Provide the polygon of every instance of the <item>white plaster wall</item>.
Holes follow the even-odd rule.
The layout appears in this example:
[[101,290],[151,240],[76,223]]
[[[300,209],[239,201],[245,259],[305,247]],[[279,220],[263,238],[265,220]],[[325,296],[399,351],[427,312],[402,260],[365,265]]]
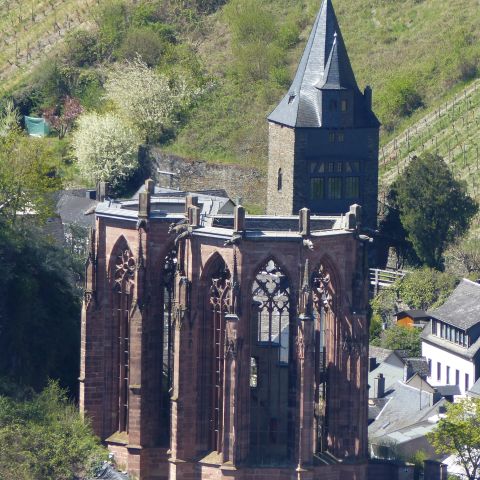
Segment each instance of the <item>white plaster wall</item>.
[[[450,365],[450,380],[449,384],[455,384],[456,369],[460,371],[460,378],[459,387],[462,395],[466,393],[465,388],[465,374],[469,374],[469,383],[468,387],[471,388],[475,382],[475,368],[474,363],[470,361],[428,343],[422,341],[422,355],[431,361],[431,376],[427,378],[428,383],[433,386],[442,385],[446,385],[446,367]],[[441,362],[441,376],[440,380],[437,380],[437,362]]]

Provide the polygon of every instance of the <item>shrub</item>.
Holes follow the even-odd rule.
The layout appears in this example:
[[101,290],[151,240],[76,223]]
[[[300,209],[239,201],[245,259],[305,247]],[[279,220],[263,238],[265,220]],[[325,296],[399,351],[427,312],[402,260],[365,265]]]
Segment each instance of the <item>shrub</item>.
[[65,56],[65,60],[73,66],[78,67],[83,67],[93,65],[97,59],[97,39],[93,32],[82,30],[77,30],[68,35],[65,42],[66,47]]
[[133,121],[140,131],[148,141],[157,140],[163,131],[175,124],[176,116],[179,112],[192,102],[194,98],[201,93],[199,89],[193,89],[188,86],[184,77],[179,76],[175,81],[150,69],[140,58],[133,61],[128,61],[115,65],[109,73],[106,85],[106,97],[117,105],[122,114]]
[[135,172],[138,166],[138,148],[140,140],[136,130],[118,115],[111,113],[101,116],[95,113],[90,113],[79,117],[78,128],[74,133],[72,142],[80,171],[83,176],[91,182],[105,181],[109,183],[113,190],[117,192],[124,188],[127,182]]
[[129,60],[133,60],[139,57],[147,66],[151,67],[158,64],[165,48],[164,42],[155,31],[147,27],[142,27],[140,28],[129,29],[118,51],[118,56],[123,59]]

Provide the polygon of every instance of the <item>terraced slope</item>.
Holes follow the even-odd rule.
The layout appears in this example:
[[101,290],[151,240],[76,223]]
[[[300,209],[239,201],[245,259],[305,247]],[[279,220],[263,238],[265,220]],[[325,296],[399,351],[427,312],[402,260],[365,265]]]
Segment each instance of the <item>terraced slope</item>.
[[29,73],[32,67],[49,53],[63,38],[67,32],[85,22],[92,7],[97,4],[99,0],[0,0],[0,93],[13,87]]

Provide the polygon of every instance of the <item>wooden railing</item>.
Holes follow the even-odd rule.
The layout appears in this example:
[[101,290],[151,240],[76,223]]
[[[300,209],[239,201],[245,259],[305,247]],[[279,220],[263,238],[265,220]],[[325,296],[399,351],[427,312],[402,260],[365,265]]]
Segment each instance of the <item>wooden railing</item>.
[[377,294],[380,289],[391,286],[396,280],[405,276],[409,272],[402,270],[387,270],[375,269],[371,268],[373,269],[369,269],[369,283],[372,289],[374,294]]

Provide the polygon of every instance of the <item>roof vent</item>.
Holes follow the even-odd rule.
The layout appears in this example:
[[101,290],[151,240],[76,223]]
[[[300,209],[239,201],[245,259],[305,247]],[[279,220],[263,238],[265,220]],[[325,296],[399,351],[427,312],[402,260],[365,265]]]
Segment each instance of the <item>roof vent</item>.
[[289,94],[288,104],[290,104],[294,101],[296,96],[296,92],[295,91],[291,91]]

